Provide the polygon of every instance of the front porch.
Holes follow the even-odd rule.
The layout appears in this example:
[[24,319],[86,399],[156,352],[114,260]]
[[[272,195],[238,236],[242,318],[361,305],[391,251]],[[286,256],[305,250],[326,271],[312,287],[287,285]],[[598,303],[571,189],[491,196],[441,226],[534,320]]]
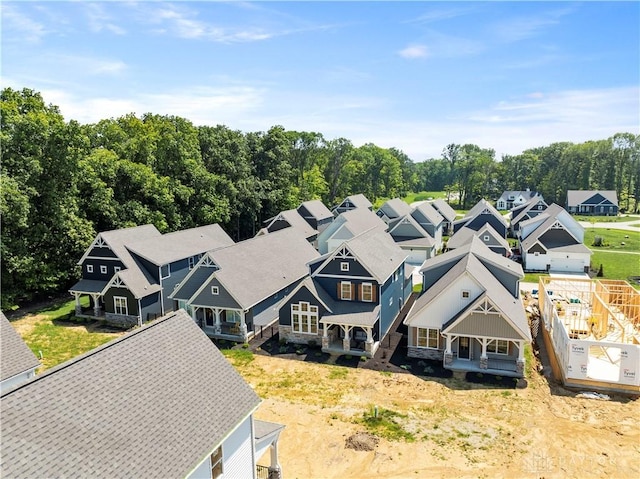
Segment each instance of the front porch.
[[524,353],[525,341],[501,338],[463,336],[462,335],[443,334],[445,341],[445,347],[443,359],[443,366],[454,371],[474,372],[513,377],[523,377],[525,364]]
[[379,305],[372,310],[362,311],[351,313],[324,316],[320,321],[323,333],[322,338],[322,352],[333,354],[348,354],[372,358],[379,346],[379,341],[377,337],[377,328],[379,317]]
[[254,419],[254,447],[256,460],[262,462],[263,458],[267,456],[267,452],[269,452],[269,466],[256,464],[257,479],[280,479],[282,475],[281,467],[278,456],[278,444],[279,436],[285,425]]

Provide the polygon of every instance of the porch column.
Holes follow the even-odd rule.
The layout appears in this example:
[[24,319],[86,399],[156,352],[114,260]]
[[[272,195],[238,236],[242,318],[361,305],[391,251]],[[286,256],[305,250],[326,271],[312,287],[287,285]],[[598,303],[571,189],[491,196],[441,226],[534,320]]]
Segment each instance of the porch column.
[[367,327],[366,329],[365,327],[367,338],[365,344],[365,351],[372,354],[373,352],[373,347],[374,343],[372,335],[372,329],[371,327]]
[[278,441],[277,439],[270,445],[270,458],[269,475],[269,479],[277,479],[281,478],[281,467],[278,460]]
[[80,303],[80,298],[81,294],[76,292],[71,293],[73,294],[75,301],[75,314],[78,315],[82,313],[82,307]]
[[248,335],[247,326],[245,320],[245,311],[242,311],[240,315],[241,316],[240,329],[240,335],[243,337],[243,341],[246,342],[248,341]]
[[344,332],[343,345],[343,350],[348,351],[346,352],[350,351],[350,334],[352,327],[350,326],[342,326]]
[[519,341],[516,343],[518,347],[518,358],[516,362],[516,369],[519,374],[524,374],[525,363],[524,354],[524,350],[525,342],[523,341]]
[[100,294],[91,294],[94,304],[94,315],[95,317],[99,317],[101,312],[101,309],[99,303]]
[[447,365],[452,363],[453,361],[452,344],[452,340],[451,336],[447,334],[445,337],[446,341],[446,345],[444,355],[444,364]]
[[213,308],[213,312],[215,320],[214,329],[214,334],[221,334],[221,310]]
[[328,337],[329,324],[323,324],[323,328],[322,345],[322,349],[327,349],[329,346],[329,335]]
[[488,369],[488,365],[487,346],[489,340],[485,338],[481,338],[481,345],[482,349],[480,359],[480,368],[483,369]]

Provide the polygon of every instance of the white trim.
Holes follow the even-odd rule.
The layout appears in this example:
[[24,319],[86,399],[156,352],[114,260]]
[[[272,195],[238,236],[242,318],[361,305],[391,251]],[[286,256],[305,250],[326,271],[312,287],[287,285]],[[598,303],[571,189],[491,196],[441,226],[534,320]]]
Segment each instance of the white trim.
[[214,295],[219,295],[219,286],[217,286],[213,285],[215,286],[211,286],[211,294]]
[[[374,302],[373,299],[373,295],[374,287],[373,283],[367,283],[369,282],[365,283],[361,283],[361,296],[363,296],[359,299],[363,302]],[[370,299],[366,300],[365,298],[364,300],[364,287],[366,286],[370,287]]]
[[314,276],[319,277],[330,278],[339,279],[360,280],[365,279],[375,281],[375,278],[370,276],[360,276],[340,275],[319,274]]
[[[129,315],[128,310],[128,301],[126,297],[120,296],[115,296],[113,297],[114,303],[114,314],[123,315]],[[124,300],[124,307],[125,313],[119,312],[118,313],[118,309],[122,309],[122,307],[119,308],[118,305],[119,300]]]
[[[352,283],[348,281],[342,281],[339,283],[340,287],[340,300],[347,301],[352,301],[352,292],[353,294],[352,287]],[[345,298],[343,286],[345,286],[346,285],[350,286],[349,287],[349,293],[348,297]]]
[[462,290],[461,293],[461,298],[465,300],[469,300],[471,297],[470,291],[468,290]]
[[[486,351],[489,353],[508,356],[509,354],[509,344],[510,340],[500,339],[493,339],[487,343]],[[498,350],[499,342],[503,342],[506,343],[506,352],[499,352]],[[494,350],[490,350],[489,348],[492,344],[493,342]]]
[[[441,331],[439,328],[428,328],[416,327],[416,347],[424,349],[439,350]],[[436,332],[436,347],[429,346],[430,338],[429,334],[432,330]],[[426,331],[426,335],[424,336],[425,344],[424,346],[420,345],[419,342],[421,338],[420,331]]]
[[88,264],[87,263],[86,268],[87,273],[93,273],[94,271],[94,266],[92,264]]
[[[291,303],[291,327],[293,332],[304,334],[317,335],[319,328],[319,312],[317,306],[301,300],[299,303]],[[298,328],[296,328],[294,321],[294,315],[298,315]],[[315,333],[312,329],[312,322],[315,318]],[[303,310],[303,305],[306,306],[306,310]]]
[[108,269],[106,265],[100,265],[100,274],[106,274],[108,273]]
[[341,262],[340,265],[340,270],[343,271],[348,272],[349,270],[349,262]]

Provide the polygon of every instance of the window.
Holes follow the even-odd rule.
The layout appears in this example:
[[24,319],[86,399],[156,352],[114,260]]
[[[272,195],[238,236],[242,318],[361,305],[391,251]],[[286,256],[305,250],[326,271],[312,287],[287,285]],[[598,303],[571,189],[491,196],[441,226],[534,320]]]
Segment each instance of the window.
[[212,473],[211,475],[212,479],[216,479],[223,476],[223,463],[222,446],[219,446],[211,455],[210,462],[211,460],[211,469]]
[[116,273],[120,271],[121,269],[121,267],[117,266],[115,267],[114,268],[114,273]]
[[534,252],[534,256],[539,256],[539,252]]
[[193,268],[195,264],[195,257],[192,257],[188,258],[188,266],[189,270],[193,269]]
[[342,271],[344,272],[349,271],[349,263],[347,262],[341,262],[340,266]]
[[463,299],[469,299],[470,295],[470,291],[464,290],[463,290],[461,295]]
[[161,278],[164,279],[169,277],[170,276],[170,272],[169,265],[163,265],[161,268]]
[[219,293],[219,287],[217,286],[212,286],[211,289],[211,294],[214,295],[218,295]]
[[438,329],[426,328],[417,328],[417,346],[426,348],[435,349],[439,349],[439,338],[440,334]]
[[352,300],[351,283],[349,282],[341,282],[340,285],[340,299],[345,300]]
[[389,306],[393,306],[393,297],[391,297],[389,301]]
[[489,235],[484,235],[483,240],[486,242],[488,242],[490,239]]
[[101,274],[107,274],[107,267],[106,265],[102,265],[101,264],[100,269]]
[[364,283],[361,285],[362,289],[361,300],[364,302],[373,302],[373,285],[370,283]]
[[239,311],[226,310],[226,322],[239,323],[241,322],[241,315]]
[[122,315],[128,315],[128,308],[127,299],[126,297],[114,296],[114,310],[115,314]]
[[487,346],[487,351],[491,353],[506,355],[508,354],[509,344],[508,340],[492,340]]
[[86,267],[88,273],[93,273],[94,269],[93,265],[89,264]]
[[307,334],[317,334],[318,330],[318,307],[306,302],[299,302],[301,303],[291,305],[292,319],[292,331]]

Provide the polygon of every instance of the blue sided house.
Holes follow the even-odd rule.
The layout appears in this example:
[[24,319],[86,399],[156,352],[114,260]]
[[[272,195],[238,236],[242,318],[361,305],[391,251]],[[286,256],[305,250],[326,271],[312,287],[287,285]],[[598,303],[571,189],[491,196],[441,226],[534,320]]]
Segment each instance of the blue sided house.
[[377,228],[372,228],[344,242],[334,250],[308,263],[309,276],[296,286],[280,304],[279,313],[279,331],[281,339],[300,344],[320,343],[324,352],[372,357],[411,293],[412,284],[410,276],[405,275],[405,254],[387,233]]

